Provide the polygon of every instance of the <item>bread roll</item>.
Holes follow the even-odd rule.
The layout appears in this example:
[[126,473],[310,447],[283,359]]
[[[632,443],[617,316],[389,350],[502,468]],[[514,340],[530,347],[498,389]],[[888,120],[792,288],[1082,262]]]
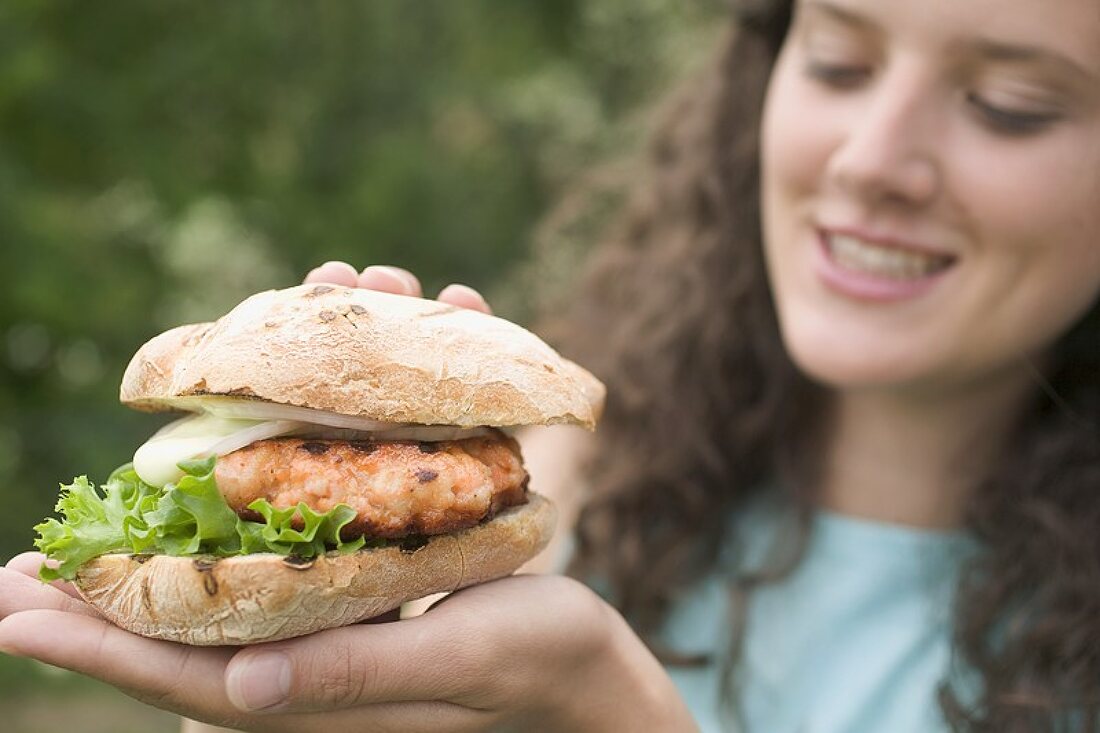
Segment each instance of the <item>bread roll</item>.
[[81,595],[115,625],[144,636],[200,646],[248,644],[289,638],[362,621],[398,607],[404,602],[438,592],[454,590],[510,574],[547,544],[554,530],[556,512],[549,500],[530,492],[529,503],[507,509],[485,523],[466,530],[431,537],[420,547],[364,549],[344,556],[333,552],[308,561],[272,554],[256,554],[225,558],[110,554],[92,560],[79,569],[75,583]]
[[537,336],[514,323],[476,311],[430,300],[333,285],[303,285],[254,295],[215,322],[177,327],[153,338],[136,353],[123,375],[119,399],[135,409],[154,411],[188,408],[188,398],[214,395],[295,405],[389,422],[468,427],[574,424],[593,429],[603,408],[604,386],[584,369],[560,356]]

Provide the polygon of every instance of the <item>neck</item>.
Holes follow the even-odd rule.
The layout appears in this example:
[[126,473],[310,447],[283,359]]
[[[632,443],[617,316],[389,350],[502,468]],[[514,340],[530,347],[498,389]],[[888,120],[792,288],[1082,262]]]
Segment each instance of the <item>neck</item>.
[[1016,372],[1003,378],[948,391],[917,394],[881,390],[837,391],[830,408],[819,500],[823,508],[857,517],[927,528],[951,528],[961,525],[968,497],[993,466],[1016,416],[1033,387],[1032,374]]

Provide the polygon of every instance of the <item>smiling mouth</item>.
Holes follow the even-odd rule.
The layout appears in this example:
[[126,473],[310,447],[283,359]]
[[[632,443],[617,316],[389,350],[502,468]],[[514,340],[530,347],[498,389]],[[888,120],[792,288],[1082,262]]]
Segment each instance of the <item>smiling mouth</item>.
[[902,281],[920,279],[941,272],[951,266],[957,259],[951,256],[930,254],[873,243],[853,236],[831,232],[823,232],[824,245],[831,259],[844,269],[876,277]]

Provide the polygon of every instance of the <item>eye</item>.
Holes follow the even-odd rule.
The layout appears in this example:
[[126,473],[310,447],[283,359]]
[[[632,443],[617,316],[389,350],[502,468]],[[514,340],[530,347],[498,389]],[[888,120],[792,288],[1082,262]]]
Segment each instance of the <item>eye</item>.
[[966,101],[976,112],[984,123],[992,130],[1001,134],[1023,136],[1039,132],[1060,119],[1061,115],[1056,112],[1041,112],[1009,109],[993,104],[982,98],[978,93],[968,92],[966,96]]
[[872,72],[869,67],[852,64],[843,64],[812,61],[806,63],[804,71],[807,76],[829,87],[837,89],[851,89],[859,86],[870,78]]

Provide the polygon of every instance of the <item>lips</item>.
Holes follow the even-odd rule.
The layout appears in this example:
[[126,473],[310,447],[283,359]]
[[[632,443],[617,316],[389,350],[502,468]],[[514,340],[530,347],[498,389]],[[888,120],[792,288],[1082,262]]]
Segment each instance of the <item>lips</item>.
[[951,271],[958,257],[895,239],[867,235],[849,230],[818,230],[818,259],[816,269],[820,278],[829,289],[851,298],[867,301],[886,302],[915,298],[925,293]]
[[832,259],[843,268],[877,277],[883,277],[898,280],[915,280],[942,271],[951,265],[955,258],[949,255],[933,254],[874,242],[847,234],[824,232],[824,245]]

